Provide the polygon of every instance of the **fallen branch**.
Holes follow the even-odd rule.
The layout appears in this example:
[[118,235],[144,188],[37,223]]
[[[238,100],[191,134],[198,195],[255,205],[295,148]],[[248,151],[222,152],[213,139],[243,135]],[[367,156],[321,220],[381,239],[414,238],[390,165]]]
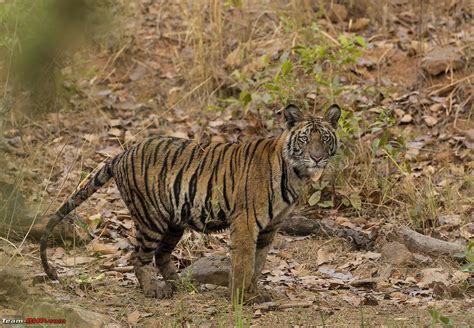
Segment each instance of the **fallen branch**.
[[304,236],[314,234],[319,235],[324,234],[331,237],[338,237],[349,240],[353,244],[355,248],[360,249],[373,250],[374,244],[367,234],[345,227],[331,227],[320,220],[313,219],[309,219],[301,215],[294,215],[283,222],[280,228],[280,232],[290,235]]
[[300,302],[284,303],[270,302],[267,302],[263,303],[254,305],[254,310],[266,311],[270,311],[281,310],[291,308],[306,308],[312,306],[313,302]]
[[431,255],[445,255],[452,256],[458,253],[463,252],[464,246],[460,244],[441,240],[428,236],[419,233],[407,227],[403,227],[389,234],[389,238],[395,241],[403,243],[409,249],[414,252],[419,252]]

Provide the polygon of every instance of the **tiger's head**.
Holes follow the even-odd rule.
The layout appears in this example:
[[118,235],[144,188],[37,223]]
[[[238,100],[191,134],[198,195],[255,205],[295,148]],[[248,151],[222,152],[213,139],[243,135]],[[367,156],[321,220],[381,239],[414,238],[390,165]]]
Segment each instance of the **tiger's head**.
[[295,105],[288,105],[284,110],[284,115],[288,132],[288,137],[285,144],[283,153],[285,158],[299,176],[304,178],[308,178],[314,181],[318,180],[321,175],[322,171],[326,166],[330,158],[335,155],[337,148],[337,140],[335,132],[338,126],[338,121],[341,115],[341,110],[339,106],[335,104],[330,106],[326,113],[325,117],[305,116],[301,110]]

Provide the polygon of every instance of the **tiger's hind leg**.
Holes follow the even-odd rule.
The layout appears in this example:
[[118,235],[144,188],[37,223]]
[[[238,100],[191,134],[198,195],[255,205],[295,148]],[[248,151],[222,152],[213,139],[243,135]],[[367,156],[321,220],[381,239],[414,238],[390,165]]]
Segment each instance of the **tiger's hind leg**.
[[166,288],[174,291],[177,282],[179,278],[178,274],[177,274],[175,265],[171,262],[171,254],[181,238],[183,234],[184,230],[180,228],[176,229],[169,228],[169,230],[160,243],[158,247],[155,252],[155,263],[162,276],[166,284]]
[[135,274],[139,282],[141,288],[146,297],[162,299],[171,297],[173,290],[171,287],[166,284],[157,280],[157,271],[152,262],[155,252],[161,241],[151,242],[145,240],[141,233],[137,230],[137,245],[131,259],[132,264],[134,267]]

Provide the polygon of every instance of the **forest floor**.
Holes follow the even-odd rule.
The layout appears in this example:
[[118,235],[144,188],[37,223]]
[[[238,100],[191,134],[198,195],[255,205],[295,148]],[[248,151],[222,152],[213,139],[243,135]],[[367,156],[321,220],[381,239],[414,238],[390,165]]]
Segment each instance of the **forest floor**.
[[[474,144],[472,62],[474,28],[468,1],[361,1],[346,5],[317,5],[311,1],[293,1],[263,5],[263,1],[215,1],[121,1],[113,6],[116,26],[61,63],[61,99],[49,113],[33,114],[21,110],[25,93],[15,95],[11,112],[5,116],[3,134],[4,168],[0,172],[2,203],[0,250],[0,319],[35,317],[67,320],[67,326],[229,327],[323,327],[414,327],[434,325],[474,326],[473,244],[474,228]],[[316,113],[335,101],[343,107],[339,153],[319,184],[310,186],[299,204],[308,219],[365,233],[376,245],[369,249],[356,249],[350,240],[325,234],[301,236],[277,235],[259,286],[272,294],[275,303],[233,308],[226,296],[227,289],[210,283],[198,285],[184,275],[178,291],[170,300],[146,299],[139,288],[129,262],[136,230],[113,182],[102,188],[76,211],[85,223],[76,225],[74,232],[89,239],[86,244],[57,240],[48,251],[51,262],[60,270],[61,283],[45,282],[35,238],[44,226],[44,220],[80,183],[109,158],[131,144],[157,134],[204,140],[246,141],[278,132],[283,123],[278,112],[290,101]],[[172,257],[181,271],[199,258],[229,254],[227,233],[204,235],[188,231]],[[465,251],[457,256],[419,252],[394,237],[405,226],[427,236],[461,245]]]

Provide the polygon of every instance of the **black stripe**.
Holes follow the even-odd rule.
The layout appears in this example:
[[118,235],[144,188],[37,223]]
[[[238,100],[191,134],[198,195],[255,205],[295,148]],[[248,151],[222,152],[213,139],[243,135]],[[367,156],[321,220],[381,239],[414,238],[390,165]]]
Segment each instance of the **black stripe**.
[[147,154],[146,150],[152,140],[153,139],[149,139],[143,143],[142,151],[141,156],[141,171],[142,175],[146,175],[147,168],[145,164],[145,157]]
[[178,173],[174,182],[173,188],[175,201],[176,203],[175,207],[176,209],[179,208],[179,201],[180,197],[181,185],[182,176],[184,171],[184,167],[182,167]]
[[270,159],[270,157],[268,157],[269,173],[269,184],[267,197],[268,207],[268,213],[270,221],[273,219],[273,204],[274,200],[273,181],[273,176],[272,167]]
[[229,212],[230,208],[230,205],[227,193],[227,172],[224,172],[223,190],[223,196],[226,208]]
[[288,199],[287,190],[287,179],[288,179],[287,175],[287,171],[285,162],[282,159],[281,166],[281,174],[282,174],[281,178],[280,189],[283,199],[287,204],[291,204],[289,197]]
[[153,156],[152,154],[153,160],[153,165],[155,165],[158,159],[158,156],[161,145],[163,144],[165,140],[163,139],[162,139],[158,141],[158,142],[154,147]]
[[259,231],[261,231],[263,227],[262,226],[258,219],[258,218],[255,206],[255,202],[253,202],[253,208],[254,218],[257,224]]

